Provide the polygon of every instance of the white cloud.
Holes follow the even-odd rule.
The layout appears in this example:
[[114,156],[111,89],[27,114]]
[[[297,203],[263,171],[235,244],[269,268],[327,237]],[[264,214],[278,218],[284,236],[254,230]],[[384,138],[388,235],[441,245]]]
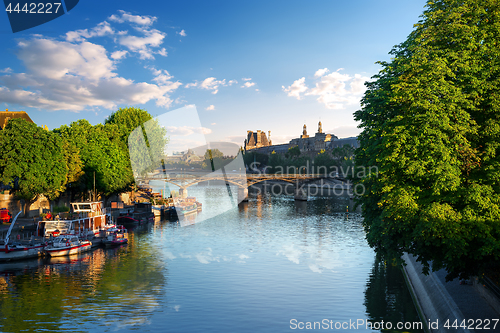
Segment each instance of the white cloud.
[[124,57],[127,51],[114,51],[109,58],[105,47],[84,40],[74,39],[74,42],[62,41],[37,36],[31,39],[19,41],[17,56],[23,63],[27,73],[16,73],[0,76],[0,99],[5,102],[18,104],[23,106],[40,108],[52,110],[64,110],[79,111],[89,107],[98,107],[113,108],[120,104],[142,104],[155,99],[157,106],[169,106],[172,102],[168,94],[178,88],[182,83],[169,81],[172,77],[165,70],[153,80],[158,83],[137,82],[121,77],[117,74],[114,60],[118,60]]
[[204,109],[209,110],[215,110],[215,106],[213,105],[211,105],[206,108]]
[[215,121],[214,123],[211,123],[211,125],[216,125]]
[[247,81],[253,80],[250,78],[242,78],[242,80]]
[[18,57],[24,64],[35,76],[44,77],[51,79],[60,79],[66,76],[82,76],[88,79],[97,80],[104,78],[109,78],[117,75],[113,71],[115,68],[113,61],[108,58],[106,54],[106,50],[103,46],[86,42],[76,44],[65,42],[60,42],[49,39],[40,38],[36,38],[31,40],[23,40],[18,43],[19,50]]
[[216,78],[214,77],[208,77],[210,78],[206,78],[200,85],[200,88],[209,90],[213,90],[212,93],[213,94],[217,94],[218,90],[218,88],[221,84],[222,86],[226,85],[225,80],[226,79],[220,80],[216,80]]
[[229,136],[225,137],[222,141],[234,143],[238,145],[238,146],[242,146],[244,141],[246,138],[246,136],[243,136],[240,135],[236,136]]
[[111,54],[111,58],[115,60],[119,60],[125,58],[125,57],[128,53],[128,51],[122,50],[118,51],[116,51],[112,53]]
[[356,73],[354,77],[347,74],[343,74],[339,73],[340,69],[333,73],[327,74],[328,68],[316,70],[315,76],[318,80],[313,88],[308,88],[305,83],[305,76],[297,80],[290,86],[286,88],[282,86],[283,91],[287,92],[287,96],[294,97],[300,100],[305,96],[318,96],[317,101],[323,104],[329,109],[344,109],[346,105],[351,105],[358,104],[365,90],[364,82],[369,80],[369,78]]
[[5,68],[1,70],[0,69],[0,73],[11,73],[13,71],[10,67],[6,67],[8,68]]
[[165,57],[169,54],[168,53],[165,48],[162,48],[162,49],[156,52],[158,54]]
[[182,30],[179,32],[176,33],[183,37],[187,36],[186,32],[184,31],[186,30]]
[[148,16],[132,15],[122,10],[119,10],[120,16],[112,15],[109,18],[109,20],[121,23],[127,22],[134,23],[141,26],[148,26],[155,22],[157,18],[153,16]]
[[254,86],[256,84],[253,82],[247,82],[249,81],[245,82],[243,86],[240,87],[244,88],[246,87],[247,88]]
[[189,83],[185,85],[185,88],[196,87],[198,84],[198,82],[192,82],[194,83]]
[[187,136],[191,135],[195,133],[202,134],[208,134],[212,133],[212,130],[205,127],[180,126],[166,126],[168,135],[179,136]]
[[124,35],[118,38],[118,43],[128,48],[132,52],[138,52],[140,59],[154,59],[152,48],[158,47],[162,44],[166,34],[158,30],[154,29],[149,30],[145,29],[139,30],[146,36],[142,37],[128,35]]
[[305,77],[301,77],[303,78],[294,81],[292,85],[287,88],[286,88],[282,85],[282,90],[286,92],[289,97],[295,97],[299,100],[303,97],[299,95],[304,92],[308,89],[306,85],[305,84]]
[[89,30],[87,29],[78,30],[74,31],[70,31],[66,33],[66,39],[68,42],[81,41],[85,40],[87,38],[97,37],[101,37],[107,35],[114,35],[115,33],[114,29],[112,28],[108,22],[105,21],[100,23],[95,27]]
[[323,68],[325,69],[319,69],[316,71],[314,76],[316,77],[320,77],[322,76],[328,72],[329,72],[328,68]]

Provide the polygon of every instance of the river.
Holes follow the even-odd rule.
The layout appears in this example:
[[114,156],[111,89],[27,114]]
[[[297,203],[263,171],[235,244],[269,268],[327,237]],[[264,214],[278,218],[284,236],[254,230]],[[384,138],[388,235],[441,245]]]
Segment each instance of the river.
[[[202,215],[225,205],[216,200],[226,190],[224,186],[194,187],[189,189],[204,205],[204,212],[187,223],[157,221],[130,232],[129,244],[115,249],[99,249],[80,255],[63,258],[52,258],[0,264],[0,332],[64,332],[104,332],[127,331],[154,332],[288,332],[313,328],[317,330],[354,330],[360,332],[380,332],[389,322],[393,326],[390,332],[423,332],[417,329],[408,329],[409,325],[419,320],[400,269],[389,264],[376,261],[374,252],[366,243],[360,213],[352,211],[352,202],[345,198],[331,197],[317,197],[308,202],[297,202],[288,196],[267,194],[261,191],[250,191],[248,202],[205,220]],[[397,322],[407,324],[407,329],[397,329]],[[348,206],[352,212],[346,214]]]

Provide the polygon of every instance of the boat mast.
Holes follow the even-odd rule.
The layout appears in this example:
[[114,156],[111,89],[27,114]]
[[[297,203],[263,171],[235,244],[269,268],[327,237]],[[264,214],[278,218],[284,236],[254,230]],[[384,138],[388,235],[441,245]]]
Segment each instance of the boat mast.
[[10,226],[4,241],[4,244],[8,244],[10,235],[12,231],[14,225],[18,217],[22,212],[22,209],[15,217],[12,222]]

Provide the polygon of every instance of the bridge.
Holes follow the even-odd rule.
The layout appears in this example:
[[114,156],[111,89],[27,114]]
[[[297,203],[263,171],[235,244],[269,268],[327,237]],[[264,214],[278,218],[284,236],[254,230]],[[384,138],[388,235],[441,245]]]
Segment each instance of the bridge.
[[203,182],[218,181],[223,182],[228,186],[233,185],[238,187],[238,201],[246,201],[248,196],[248,187],[259,183],[271,181],[279,181],[293,184],[296,188],[295,193],[295,199],[300,200],[307,200],[308,196],[307,191],[304,186],[310,183],[320,180],[327,180],[331,182],[337,182],[336,186],[340,185],[342,189],[348,190],[349,186],[346,178],[337,175],[333,176],[326,174],[269,174],[265,173],[257,174],[248,174],[236,172],[226,172],[219,170],[218,171],[209,173],[203,172],[182,172],[184,173],[173,172],[169,174],[161,172],[148,175],[145,180],[162,180],[179,188],[179,195],[182,197],[187,197],[187,189],[192,186]]

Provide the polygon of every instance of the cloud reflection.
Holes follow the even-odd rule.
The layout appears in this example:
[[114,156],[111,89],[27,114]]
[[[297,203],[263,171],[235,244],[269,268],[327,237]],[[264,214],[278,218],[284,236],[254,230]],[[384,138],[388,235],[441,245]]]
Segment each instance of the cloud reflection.
[[317,247],[313,246],[296,246],[294,243],[289,245],[283,245],[276,255],[283,255],[290,261],[298,265],[302,260],[307,265],[312,272],[321,273],[325,270],[333,271],[337,267],[342,264],[339,253],[332,251],[323,250],[319,251]]

